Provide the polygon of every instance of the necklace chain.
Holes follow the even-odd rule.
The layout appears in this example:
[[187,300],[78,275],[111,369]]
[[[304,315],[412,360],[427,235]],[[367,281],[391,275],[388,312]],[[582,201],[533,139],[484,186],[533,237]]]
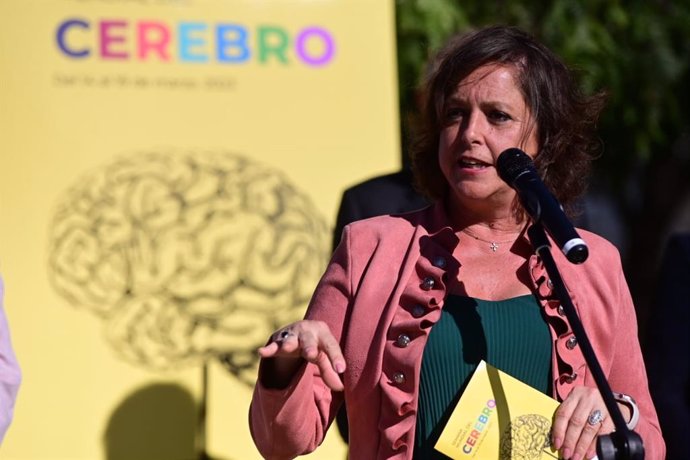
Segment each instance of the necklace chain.
[[501,241],[493,241],[482,238],[471,232],[468,229],[464,228],[461,231],[471,237],[481,242],[488,243],[490,248],[494,252],[498,251],[499,245],[515,242],[519,236],[519,234],[513,238],[509,240]]

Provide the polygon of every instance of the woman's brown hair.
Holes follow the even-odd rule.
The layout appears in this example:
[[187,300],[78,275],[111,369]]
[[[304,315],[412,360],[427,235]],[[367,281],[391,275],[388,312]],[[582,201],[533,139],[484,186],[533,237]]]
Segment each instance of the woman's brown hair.
[[517,28],[504,26],[492,26],[450,39],[433,60],[421,92],[422,104],[411,151],[412,166],[417,188],[433,200],[443,199],[448,190],[448,184],[441,172],[438,159],[439,137],[444,124],[443,115],[447,98],[454,92],[461,81],[479,67],[490,64],[512,65],[517,71],[518,85],[536,123],[539,151],[535,159],[535,166],[545,183],[564,206],[570,205],[584,192],[592,159],[596,156],[601,145],[595,134],[595,125],[605,100],[604,93],[587,96],[580,90],[570,69],[552,52],[529,35]]

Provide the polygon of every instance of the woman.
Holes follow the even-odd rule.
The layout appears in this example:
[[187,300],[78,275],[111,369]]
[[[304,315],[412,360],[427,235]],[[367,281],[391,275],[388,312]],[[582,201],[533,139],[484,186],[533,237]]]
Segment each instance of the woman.
[[[436,203],[416,213],[367,219],[347,226],[340,244],[316,290],[304,319],[277,331],[260,351],[262,362],[249,416],[254,441],[265,458],[292,458],[318,447],[341,402],[345,401],[349,418],[350,456],[355,459],[443,458],[432,447],[480,358],[562,401],[553,422],[552,442],[564,458],[593,458],[597,436],[612,431],[613,425],[558,302],[554,298],[544,269],[524,234],[530,222],[518,204],[515,192],[499,178],[494,166],[499,153],[516,146],[532,156],[541,175],[561,203],[570,204],[584,188],[583,180],[596,144],[591,132],[601,105],[601,97],[584,98],[577,89],[566,67],[547,49],[520,30],[504,27],[491,27],[450,41],[438,57],[428,77],[421,135],[413,160],[417,184]],[[561,273],[613,390],[633,397],[621,397],[622,413],[643,439],[648,459],[663,459],[664,447],[648,388],[637,336],[635,314],[616,249],[597,235],[581,231],[592,253],[586,263],[574,267],[555,253]]]

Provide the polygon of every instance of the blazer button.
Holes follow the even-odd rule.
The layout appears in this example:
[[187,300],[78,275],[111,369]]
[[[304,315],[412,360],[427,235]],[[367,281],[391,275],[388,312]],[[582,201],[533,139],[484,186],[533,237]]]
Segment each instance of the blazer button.
[[568,348],[570,350],[574,349],[577,345],[578,342],[577,341],[576,337],[572,336],[566,342],[566,348]]
[[434,287],[435,283],[434,279],[430,277],[426,277],[423,281],[421,285],[422,289],[427,291],[432,289]]
[[446,266],[446,260],[445,258],[441,256],[436,256],[432,261],[432,265],[438,268],[444,269]]
[[400,372],[393,374],[393,380],[396,384],[400,385],[404,383],[405,383],[406,379],[404,374]]
[[425,311],[425,308],[421,305],[418,304],[413,307],[412,312],[412,316],[416,318],[419,318],[424,315]]
[[547,279],[546,284],[549,289],[553,289],[553,284],[551,280],[549,279]]
[[400,334],[397,339],[396,341],[396,345],[401,348],[405,348],[406,347],[410,344],[411,340],[409,336],[405,334]]
[[557,309],[559,316],[564,316],[564,309],[562,305],[559,305]]

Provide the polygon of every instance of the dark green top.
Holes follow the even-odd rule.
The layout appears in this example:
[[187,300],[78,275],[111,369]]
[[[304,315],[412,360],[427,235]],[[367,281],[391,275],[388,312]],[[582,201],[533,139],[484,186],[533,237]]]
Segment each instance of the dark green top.
[[424,350],[421,371],[414,460],[449,458],[434,450],[433,447],[477,365],[483,359],[489,364],[547,394],[550,389],[551,336],[540,306],[532,294],[499,301],[489,301],[452,295],[447,298],[439,321],[433,326]]

